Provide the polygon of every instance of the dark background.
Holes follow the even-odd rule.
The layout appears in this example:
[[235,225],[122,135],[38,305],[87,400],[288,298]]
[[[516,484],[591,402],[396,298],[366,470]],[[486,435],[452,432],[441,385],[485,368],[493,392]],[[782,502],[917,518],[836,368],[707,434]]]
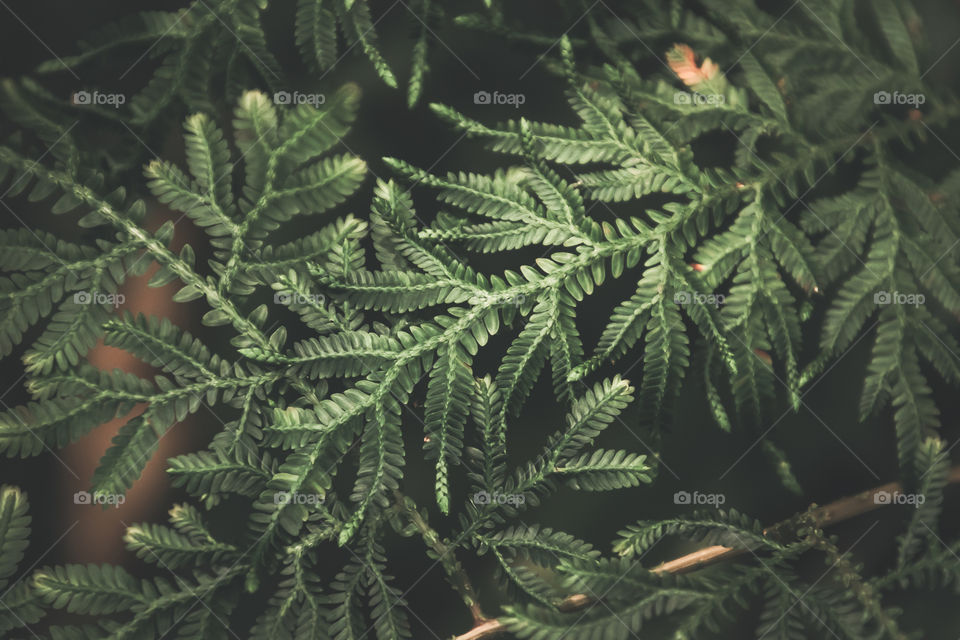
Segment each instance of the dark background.
[[[688,372],[672,428],[660,439],[637,422],[635,406],[623,417],[630,428],[616,422],[602,437],[601,446],[647,452],[648,445],[665,461],[653,486],[600,494],[563,491],[522,516],[524,521],[567,530],[606,551],[616,531],[639,519],[658,519],[690,511],[672,502],[677,490],[726,494],[726,504],[772,524],[814,503],[823,503],[897,478],[894,432],[890,412],[860,424],[856,408],[872,336],[867,337],[813,387],[799,413],[786,413],[767,436],[787,453],[806,495],[800,498],[785,491],[759,447],[753,447],[729,473],[724,473],[755,443],[757,432],[743,429],[725,435],[714,425],[704,401],[698,360]],[[365,216],[376,176],[391,177],[379,157],[395,156],[436,172],[452,170],[488,171],[504,160],[452,131],[429,112],[429,101],[447,104],[489,124],[516,117],[571,124],[576,121],[563,96],[564,83],[540,63],[522,79],[518,79],[547,49],[449,26],[435,28],[441,42],[431,37],[431,69],[420,105],[408,110],[404,93],[412,31],[418,24],[403,5],[375,2],[374,19],[390,9],[377,26],[383,50],[403,89],[389,90],[358,51],[348,56],[320,82],[301,68],[290,31],[292,1],[268,13],[272,48],[292,77],[291,88],[329,92],[345,82],[355,82],[364,90],[360,115],[345,144],[369,163],[372,174],[355,198],[335,212]],[[31,460],[4,460],[0,480],[23,487],[30,497],[35,529],[24,567],[72,562],[121,562],[137,575],[151,575],[152,569],[123,551],[121,537],[125,522],[162,522],[171,503],[188,499],[170,487],[155,464],[122,509],[99,514],[73,505],[72,496],[89,478],[73,478],[49,452]],[[0,3],[0,77],[17,78],[43,60],[75,53],[77,40],[104,24],[143,9],[176,9],[185,2],[13,2]],[[469,617],[436,566],[420,579],[426,565],[419,540],[401,540],[387,554],[398,585],[410,604],[415,637],[431,637],[424,624],[442,637],[469,629]],[[856,546],[854,556],[870,568],[887,562],[898,528],[909,515],[906,506],[870,514],[831,529],[848,545],[873,528]],[[510,437],[516,462],[530,457],[563,422],[544,375],[522,418],[514,421]],[[83,122],[83,135],[110,145],[142,146],[144,162],[155,154],[179,160],[182,152],[178,122],[162,123],[136,136],[113,123]],[[960,612],[949,594],[935,592],[905,602],[904,629],[925,628],[929,638],[956,638],[960,630]],[[80,81],[65,73],[43,79],[47,87],[67,97],[81,87],[130,92],[148,79],[153,66],[147,59],[118,84],[102,73],[79,69]],[[960,8],[952,1],[919,1],[931,52],[946,52],[960,34]],[[581,307],[579,321],[587,348],[594,344],[613,306],[633,291],[628,277],[605,287]],[[203,409],[170,432],[157,458],[202,448],[220,427],[218,417]],[[420,428],[412,406],[403,423],[408,435],[407,491],[423,505],[431,505],[429,465],[418,464]],[[21,197],[4,201],[26,225],[75,237],[75,216],[51,217],[47,202],[32,204]],[[167,314],[224,354],[229,354],[228,335],[199,325],[202,302],[171,308],[153,300]],[[579,16],[566,15],[550,2],[521,2],[517,9],[544,33],[562,34]],[[93,433],[60,454],[70,468],[90,467],[100,456],[110,435]],[[19,379],[23,371],[18,358],[10,356],[0,372],[0,401],[11,407],[29,399]],[[958,439],[956,390],[935,388],[945,438],[951,445]],[[936,176],[957,163],[955,155],[934,145],[913,154],[917,167]],[[491,560],[465,562],[485,598],[485,610],[496,611]],[[473,93],[479,90],[524,93],[523,107],[473,105]],[[933,81],[956,85],[960,49],[956,47],[929,74]],[[948,489],[943,540],[955,540],[960,524],[956,511],[960,491]],[[476,373],[493,372],[507,337],[493,341],[481,354]],[[648,566],[686,552],[688,547],[664,545],[650,553]],[[436,213],[427,190],[413,190],[420,216],[428,220]],[[178,227],[177,244],[187,240],[199,249],[201,235],[184,220]],[[146,194],[135,169],[116,176],[135,193]],[[480,2],[447,3],[448,14],[479,10]],[[474,262],[488,272],[498,272],[508,265],[500,258]],[[949,131],[937,131],[951,149],[960,149],[959,136]],[[5,207],[0,212],[4,228],[20,224]],[[453,522],[445,523],[434,508],[431,522],[444,533]],[[217,527],[240,529],[246,522],[224,519]],[[467,489],[461,474],[453,488],[457,500]],[[151,225],[169,214],[152,204]],[[293,237],[309,232],[299,220],[288,233]],[[116,63],[124,69],[140,52],[121,56]],[[637,355],[623,359],[616,371],[625,371]],[[3,119],[0,130],[5,136],[16,128]],[[339,567],[339,555],[331,551],[330,567]],[[804,337],[813,354],[817,335]],[[582,53],[577,62],[601,62]],[[787,407],[784,402],[760,433]],[[809,570],[818,577],[824,568],[812,564]],[[625,375],[639,376],[640,365]],[[570,33],[583,34],[581,22]]]

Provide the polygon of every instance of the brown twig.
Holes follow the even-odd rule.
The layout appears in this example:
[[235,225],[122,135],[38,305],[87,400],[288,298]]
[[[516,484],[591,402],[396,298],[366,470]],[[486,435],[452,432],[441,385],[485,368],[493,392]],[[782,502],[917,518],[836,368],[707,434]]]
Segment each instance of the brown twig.
[[[891,494],[902,489],[900,483],[892,482],[853,495],[842,498],[822,507],[816,507],[805,513],[806,522],[821,527],[844,521],[890,504],[890,501],[876,500],[875,495],[884,493]],[[737,556],[747,550],[716,545],[707,547],[663,563],[650,570],[655,573],[682,573]],[[488,619],[476,625],[466,633],[457,636],[452,640],[480,640],[506,631],[506,625],[498,619]],[[591,602],[591,598],[584,594],[574,594],[564,599],[557,607],[562,611],[575,611],[583,608]],[[790,518],[765,529],[763,533],[769,537],[783,537],[796,525],[796,518]],[[960,466],[951,467],[947,483],[960,483]]]

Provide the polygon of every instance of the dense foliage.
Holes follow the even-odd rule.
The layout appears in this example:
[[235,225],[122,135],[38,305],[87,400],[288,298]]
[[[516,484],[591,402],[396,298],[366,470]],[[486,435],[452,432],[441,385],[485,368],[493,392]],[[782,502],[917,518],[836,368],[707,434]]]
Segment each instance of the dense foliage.
[[[267,0],[198,1],[177,13],[146,13],[108,28],[72,58],[40,65],[35,77],[4,84],[2,106],[23,131],[0,147],[0,186],[92,230],[79,239],[23,228],[0,231],[0,352],[22,360],[31,402],[0,413],[0,449],[23,458],[65,446],[142,402],[146,408],[123,425],[90,482],[92,500],[108,500],[132,487],[168,429],[205,405],[229,417],[207,449],[171,458],[167,472],[195,500],[171,507],[169,524],[133,524],[124,538],[131,552],[171,574],[142,580],[121,567],[73,565],[38,568],[14,582],[30,528],[26,496],[11,486],[0,497],[0,628],[26,638],[35,628],[51,638],[227,638],[244,593],[257,593],[257,620],[242,638],[397,639],[411,636],[405,594],[390,575],[389,538],[418,536],[428,548],[424,567],[439,563],[479,626],[490,617],[459,558],[476,553],[497,566],[511,600],[498,620],[518,638],[624,640],[643,630],[659,637],[716,637],[748,611],[758,638],[906,638],[892,591],[944,587],[960,595],[960,543],[943,544],[937,527],[951,468],[933,388],[960,386],[956,332],[960,306],[960,166],[931,175],[911,167],[902,150],[941,144],[935,129],[954,126],[960,114],[956,95],[923,79],[939,54],[923,50],[923,27],[908,3],[805,0],[804,8],[768,13],[747,0],[713,3],[648,0],[608,20],[587,13],[582,36],[542,35],[490,1],[457,23],[521,42],[554,43],[546,63],[563,79],[575,126],[531,121],[481,122],[440,103],[430,109],[453,129],[500,154],[501,169],[485,174],[469,166],[444,174],[385,157],[393,179],[370,178],[366,162],[345,148],[362,97],[349,83],[316,104],[276,104],[283,74],[259,19]],[[653,433],[671,427],[674,408],[697,375],[718,428],[756,433],[805,402],[805,390],[863,339],[872,344],[859,402],[861,416],[890,411],[904,496],[922,496],[886,560],[859,567],[808,513],[773,531],[735,510],[689,510],[673,520],[649,520],[633,505],[610,555],[565,532],[525,521],[525,513],[565,486],[582,491],[628,490],[656,480],[655,452],[604,448],[602,431],[625,418]],[[146,162],[137,190],[116,183],[126,164],[104,150],[85,147],[42,82],[64,65],[86,64],[140,47],[159,61],[151,81],[120,110],[88,109],[139,131],[183,115],[184,155]],[[366,0],[299,0],[292,32],[302,56],[321,78],[345,50],[358,47],[390,87],[398,83],[377,43]],[[151,286],[179,283],[174,302],[203,301],[203,324],[229,333],[229,345],[208,344],[166,319],[115,311],[120,287],[155,263]],[[677,537],[743,551],[742,559],[678,575],[644,566],[642,556],[664,538]],[[525,460],[509,446],[542,376],[567,417]],[[408,7],[417,31],[407,92],[412,106],[425,88],[429,24],[449,18],[426,0]],[[147,200],[162,203],[203,231],[203,246],[170,249],[178,225],[146,228]],[[101,340],[156,368],[152,378],[93,368],[85,356]],[[771,462],[754,473],[800,494],[786,451],[762,441]],[[619,298],[597,341],[586,342],[580,330],[600,290]],[[245,505],[247,524],[226,538],[211,529],[207,518],[236,500]],[[429,465],[431,494],[411,495],[404,470]],[[52,609],[87,616],[68,625],[39,622]],[[702,139],[729,145],[729,162],[704,154]],[[812,556],[823,562],[812,577],[800,568]],[[347,214],[343,204],[369,202],[363,215]],[[521,265],[491,270],[491,255]],[[556,606],[575,593],[592,605]],[[310,231],[282,240],[293,224]],[[835,187],[807,198],[824,179]],[[226,102],[233,118],[217,119]]]

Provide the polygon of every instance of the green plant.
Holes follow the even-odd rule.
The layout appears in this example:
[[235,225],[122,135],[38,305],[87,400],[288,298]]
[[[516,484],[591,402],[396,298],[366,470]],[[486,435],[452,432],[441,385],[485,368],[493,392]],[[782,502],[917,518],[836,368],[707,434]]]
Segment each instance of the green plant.
[[[368,216],[340,211],[366,192],[367,164],[351,153],[331,153],[355,122],[360,89],[349,83],[320,105],[279,106],[233,79],[234,118],[217,123],[208,80],[248,52],[262,81],[274,70],[256,15],[267,3],[232,3],[234,26],[260,44],[243,54],[213,21],[148,13],[143,34],[175,33],[187,46],[165,49],[159,72],[131,106],[130,125],[151,123],[178,94],[195,113],[185,119],[185,162],[153,159],[133,197],[83,160],[92,157],[66,129],[34,107],[38,84],[7,85],[5,103],[13,119],[54,146],[40,162],[28,135],[0,147],[0,181],[9,197],[25,194],[93,231],[86,243],[21,229],[0,234],[0,351],[7,357],[20,348],[32,402],[0,414],[0,446],[11,457],[62,447],[143,402],[147,409],[124,424],[92,478],[92,501],[105,501],[131,488],[169,427],[206,405],[232,415],[205,450],[169,459],[168,473],[198,503],[173,506],[169,526],[136,523],[124,536],[130,551],[160,568],[160,577],[138,578],[120,567],[70,565],[40,568],[5,597],[4,630],[34,627],[46,608],[92,617],[85,626],[49,626],[52,638],[228,638],[230,620],[250,618],[249,637],[363,639],[371,627],[379,640],[411,636],[405,594],[388,572],[390,540],[418,536],[475,619],[464,640],[506,631],[533,640],[627,638],[640,631],[680,638],[721,633],[741,609],[757,614],[756,637],[908,638],[889,591],[930,587],[960,590],[960,548],[938,538],[944,487],[960,478],[950,466],[932,386],[960,384],[955,328],[960,308],[960,266],[952,250],[960,240],[960,172],[918,172],[903,159],[904,149],[939,144],[934,130],[960,118],[956,96],[923,80],[915,13],[891,2],[822,1],[778,19],[745,0],[714,6],[650,0],[616,21],[640,41],[667,42],[657,73],[639,72],[651,52],[590,15],[584,39],[559,38],[552,67],[564,80],[576,127],[519,119],[491,125],[436,103],[431,110],[454,129],[507,157],[493,173],[434,173],[397,158],[383,159],[397,180],[375,179]],[[655,482],[659,452],[601,448],[604,430],[617,423],[638,425],[658,443],[695,372],[717,427],[760,435],[779,414],[806,406],[806,390],[874,329],[859,413],[891,411],[901,483],[874,491],[847,511],[811,509],[769,529],[732,509],[642,521],[622,531],[607,559],[587,541],[524,517],[563,486],[582,491],[624,490]],[[918,501],[888,566],[861,568],[822,528],[875,507],[886,490]],[[113,312],[124,280],[158,263],[151,287],[179,282],[175,302],[203,301],[202,324],[230,331],[229,346],[206,343],[165,319]],[[323,69],[332,63],[334,15],[391,84],[394,76],[367,37],[366,2],[298,2],[296,42]],[[546,377],[565,418],[528,461],[511,448],[539,380]],[[0,501],[0,580],[8,580],[22,556],[28,524],[25,497],[10,487]],[[182,214],[203,231],[204,246],[170,250],[175,224],[149,232],[143,222],[148,196]],[[639,562],[654,545],[674,536],[721,547],[704,568],[687,559],[650,570]],[[495,618],[461,561],[466,554],[488,557],[508,587],[504,615]],[[101,339],[156,368],[153,379],[93,369],[84,356]],[[753,471],[804,497],[788,451],[763,441],[770,463]],[[461,23],[540,42],[491,6],[488,17],[466,16]],[[406,476],[421,438],[432,490],[413,496]],[[247,529],[223,534],[210,523],[227,503],[245,505]],[[601,291],[619,299],[594,342],[583,338]],[[409,103],[416,103],[426,62],[424,31],[415,50]],[[909,109],[884,105],[883,92],[924,97]],[[730,142],[727,162],[710,156],[703,139]],[[575,48],[609,59],[601,66],[578,65]],[[308,221],[312,232],[285,242],[292,220]],[[515,259],[520,266],[490,269],[489,256]],[[257,594],[257,615],[243,617],[246,594]],[[93,46],[76,60],[98,57],[104,46]],[[715,562],[737,554],[745,563]]]
[[[273,92],[282,88],[283,70],[271,50],[263,23],[264,15],[271,7],[269,0],[230,0],[207,2],[197,0],[184,9],[169,12],[151,11],[135,15],[92,34],[80,45],[81,53],[67,58],[47,61],[36,68],[39,74],[61,73],[74,67],[102,61],[116,50],[140,48],[139,55],[121,77],[125,76],[146,56],[161,60],[149,83],[130,100],[130,124],[138,127],[151,123],[178,97],[191,110],[212,110],[215,106],[210,89],[212,84],[221,82],[227,99],[235,99],[249,87],[265,83]],[[338,29],[348,51],[356,47],[367,57],[381,79],[391,87],[397,87],[396,77],[377,46],[377,35],[368,0],[299,0],[296,7],[295,42],[304,62],[312,69],[325,75],[338,60]],[[409,11],[416,20],[418,31],[408,87],[408,98],[411,106],[418,101],[426,69],[428,21],[442,13],[427,0],[417,0]],[[103,115],[111,115],[108,110],[97,110]]]

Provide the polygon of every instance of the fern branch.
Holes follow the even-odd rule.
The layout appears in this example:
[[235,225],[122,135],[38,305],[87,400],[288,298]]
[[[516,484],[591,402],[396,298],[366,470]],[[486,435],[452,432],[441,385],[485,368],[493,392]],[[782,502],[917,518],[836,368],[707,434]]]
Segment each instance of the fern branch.
[[[888,500],[876,500],[875,495],[884,493],[889,494],[903,490],[899,482],[891,482],[810,510],[767,528],[764,534],[774,539],[788,539],[795,536],[799,530],[798,525],[813,526],[820,528],[845,521],[890,504]],[[745,549],[715,545],[685,555],[652,568],[650,573],[675,574],[693,571],[745,553]],[[477,640],[508,632],[507,622],[498,618],[483,620],[467,632],[455,636],[455,640]],[[585,608],[595,599],[585,594],[572,594],[557,606],[560,611],[573,611]],[[952,484],[960,483],[960,466],[953,466],[947,477],[947,483]]]

